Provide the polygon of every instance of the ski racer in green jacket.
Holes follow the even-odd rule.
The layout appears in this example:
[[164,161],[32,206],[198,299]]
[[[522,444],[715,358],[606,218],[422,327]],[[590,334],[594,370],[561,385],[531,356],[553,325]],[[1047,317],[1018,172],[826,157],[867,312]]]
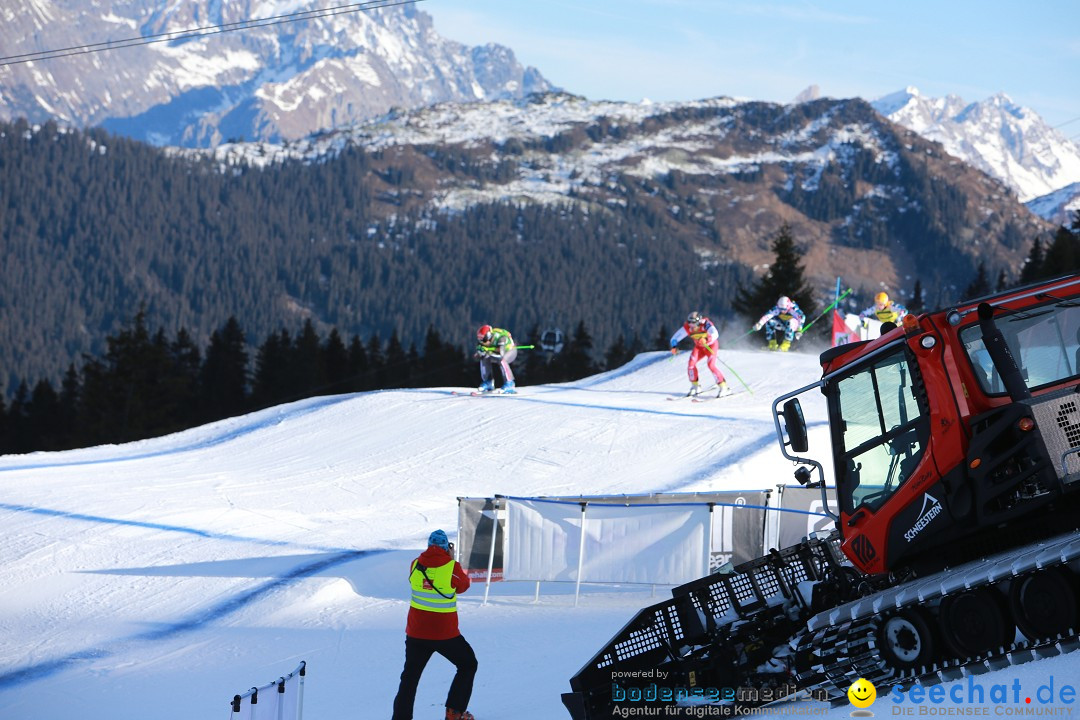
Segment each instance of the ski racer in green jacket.
[[510,364],[517,358],[517,348],[509,331],[485,324],[478,329],[477,334],[478,343],[474,357],[479,360],[482,383],[478,388],[478,392],[486,393],[495,391],[493,367],[499,367],[503,378],[502,393],[507,394],[516,393],[516,383]]

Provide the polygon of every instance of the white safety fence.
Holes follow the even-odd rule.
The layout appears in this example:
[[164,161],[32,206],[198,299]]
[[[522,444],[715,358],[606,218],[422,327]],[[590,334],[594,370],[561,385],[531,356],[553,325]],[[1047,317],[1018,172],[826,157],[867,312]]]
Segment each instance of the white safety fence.
[[[780,486],[774,491],[654,494],[635,496],[459,498],[458,559],[473,579],[486,581],[485,601],[492,581],[526,581],[539,582],[574,582],[576,603],[582,583],[679,585],[701,577],[727,563],[738,564],[760,556],[769,549],[792,546],[812,532],[830,528],[833,522],[824,512],[820,489]],[[834,492],[829,490],[830,507],[835,508]]]
[[710,549],[710,506],[699,504],[625,506],[508,498],[503,573],[504,580],[526,580],[607,583],[680,584],[707,573]]
[[302,720],[303,706],[304,679],[306,675],[306,662],[302,661],[298,667],[289,674],[263,686],[252,688],[242,695],[235,695],[230,704],[230,720]]

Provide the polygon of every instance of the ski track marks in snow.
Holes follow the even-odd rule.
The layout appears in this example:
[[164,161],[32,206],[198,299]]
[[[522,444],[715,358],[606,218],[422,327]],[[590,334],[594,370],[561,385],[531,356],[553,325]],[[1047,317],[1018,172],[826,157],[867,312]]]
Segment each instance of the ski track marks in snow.
[[355,550],[331,555],[298,567],[247,591],[226,599],[195,614],[169,623],[163,623],[153,628],[129,637],[120,638],[102,647],[81,649],[53,659],[5,671],[0,676],[0,690],[42,678],[77,665],[81,662],[108,658],[131,643],[148,642],[152,643],[193,632],[235,613],[246,606],[267,595],[285,587],[296,580],[312,576],[341,564],[381,551],[361,551]]
[[[0,458],[0,718],[15,720],[126,720],[141,717],[168,720],[224,715],[231,696],[309,662],[304,716],[330,720],[356,718],[358,696],[369,714],[388,717],[403,658],[403,630],[408,607],[407,568],[433,527],[456,528],[457,497],[620,494],[759,489],[791,482],[792,468],[775,447],[771,400],[820,376],[815,355],[720,351],[753,390],[713,403],[669,403],[662,399],[687,389],[686,360],[663,353],[644,353],[623,368],[568,384],[522,387],[519,395],[499,401],[450,400],[452,388],[387,391],[305,400],[152,440],[64,452]],[[567,717],[559,698],[574,673],[640,609],[670,596],[666,588],[586,586],[576,608],[572,586],[544,582],[538,601],[531,583],[495,583],[485,604],[482,584],[460,598],[462,631],[479,654],[480,668],[471,709],[480,718],[497,718],[512,707],[515,720],[560,720]],[[453,669],[436,658],[426,670],[417,698],[416,717],[439,716]],[[829,460],[823,400],[804,401],[815,457]],[[1080,661],[1061,657],[1055,665],[1029,664],[1075,678]],[[828,713],[830,720],[846,717],[847,707]]]

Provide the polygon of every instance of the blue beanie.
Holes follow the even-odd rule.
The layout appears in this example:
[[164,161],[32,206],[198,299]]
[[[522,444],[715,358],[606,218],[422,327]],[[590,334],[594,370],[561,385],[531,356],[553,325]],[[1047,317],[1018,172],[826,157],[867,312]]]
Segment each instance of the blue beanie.
[[448,539],[444,531],[439,529],[431,533],[428,539],[428,544],[439,547],[445,550],[449,551],[449,544]]

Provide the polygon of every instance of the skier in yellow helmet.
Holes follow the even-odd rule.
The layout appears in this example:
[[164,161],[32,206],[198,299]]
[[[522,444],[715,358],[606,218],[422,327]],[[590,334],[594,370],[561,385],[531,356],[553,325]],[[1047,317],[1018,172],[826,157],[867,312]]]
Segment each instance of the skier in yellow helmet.
[[891,301],[886,292],[880,292],[875,295],[873,305],[860,313],[860,318],[864,320],[871,319],[877,320],[883,323],[890,322],[899,326],[901,321],[908,313],[907,309],[902,305]]

